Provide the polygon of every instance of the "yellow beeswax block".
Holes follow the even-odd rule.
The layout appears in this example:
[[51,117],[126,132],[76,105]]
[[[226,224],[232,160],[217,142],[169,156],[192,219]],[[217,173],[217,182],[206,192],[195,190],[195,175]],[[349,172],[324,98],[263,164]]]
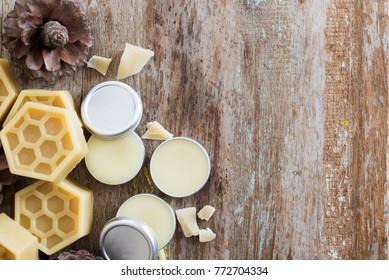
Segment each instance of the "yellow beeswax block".
[[79,124],[79,120],[75,111],[32,102],[27,102],[9,122],[0,133],[0,137],[10,170],[13,173],[22,176],[54,182],[58,182],[65,178],[76,165],[84,158],[88,151],[87,144],[82,129]]
[[13,73],[10,65],[8,60],[0,58],[0,122],[4,120],[12,106],[16,98],[20,91],[18,86],[17,81]]
[[72,110],[75,110],[75,105],[73,99],[71,95],[68,91],[55,91],[36,89],[28,89],[26,90],[22,90],[18,96],[17,96],[16,100],[6,118],[3,123],[3,128],[7,124],[23,105],[27,102],[33,102],[40,103],[57,107],[64,108]]
[[4,213],[0,213],[0,260],[38,260],[38,241],[37,237],[33,236],[30,232],[9,217]]
[[91,190],[70,179],[65,179],[58,183],[39,181],[19,191],[15,195],[15,221],[19,223],[34,235],[38,237],[38,248],[46,254],[51,255],[66,247],[80,238],[90,233],[92,225],[93,199],[93,194]]

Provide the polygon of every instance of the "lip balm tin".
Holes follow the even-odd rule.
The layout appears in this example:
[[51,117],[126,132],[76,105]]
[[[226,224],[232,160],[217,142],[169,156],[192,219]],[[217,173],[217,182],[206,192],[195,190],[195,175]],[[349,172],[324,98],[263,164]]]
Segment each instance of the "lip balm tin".
[[154,233],[148,225],[138,219],[129,217],[115,217],[106,223],[101,232],[99,242],[100,250],[103,257],[108,260],[151,260],[156,259],[158,251],[158,242]]
[[206,183],[210,175],[211,167],[209,155],[203,146],[194,140],[186,137],[175,137],[161,143],[153,153],[150,162],[150,174],[153,181],[159,190],[170,196],[179,198],[189,196],[199,191]]
[[116,217],[128,217],[137,219],[148,225],[156,235],[158,242],[158,248],[161,249],[169,243],[173,236],[176,228],[176,219],[175,214],[171,206],[167,202],[155,195],[147,193],[140,193],[129,198],[119,207]]
[[86,128],[95,136],[105,139],[117,139],[127,134],[135,129],[139,125],[143,110],[141,98],[137,92],[131,87],[124,83],[116,81],[107,81],[94,86],[87,94],[83,100],[81,106],[81,114],[82,120]]

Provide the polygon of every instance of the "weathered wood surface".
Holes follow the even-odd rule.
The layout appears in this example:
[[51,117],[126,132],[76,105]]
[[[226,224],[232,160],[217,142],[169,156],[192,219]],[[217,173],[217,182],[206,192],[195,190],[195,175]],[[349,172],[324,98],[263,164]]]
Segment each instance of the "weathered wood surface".
[[[209,222],[199,224],[212,228],[217,234],[217,240],[201,245],[196,238],[185,238],[179,228],[167,249],[171,259],[389,259],[388,239],[389,231],[388,153],[389,3],[385,0],[284,0],[157,1],[85,0],[88,14],[94,21],[95,45],[90,53],[114,58],[106,78],[91,69],[82,69],[73,77],[63,79],[53,87],[38,81],[27,81],[16,70],[22,88],[69,89],[78,105],[89,89],[97,83],[114,79],[125,41],[155,50],[155,57],[139,74],[124,80],[140,92],[144,103],[144,115],[137,132],[144,133],[146,121],[157,120],[176,135],[190,136],[204,144],[212,159],[212,175],[205,188],[193,196],[182,199],[173,199],[154,191],[176,207],[214,205],[218,211]],[[106,186],[92,179],[83,162],[69,175],[93,190],[95,198],[93,231],[90,235],[74,243],[70,248],[98,251],[98,237],[103,224],[114,216],[120,204],[130,196],[139,192],[152,191],[142,171],[134,181],[121,186]],[[151,154],[159,142],[145,141],[147,152],[146,166]],[[15,1],[2,1],[2,18],[10,9]],[[0,209],[13,216],[12,202],[7,202]],[[2,48],[2,56],[7,58],[8,52]]]

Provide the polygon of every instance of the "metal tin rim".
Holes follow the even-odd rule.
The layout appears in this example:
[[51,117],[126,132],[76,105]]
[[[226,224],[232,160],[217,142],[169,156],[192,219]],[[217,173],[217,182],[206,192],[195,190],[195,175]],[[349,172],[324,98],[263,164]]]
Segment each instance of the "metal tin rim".
[[140,220],[132,217],[115,217],[108,221],[104,226],[100,234],[99,243],[100,250],[102,254],[105,259],[110,260],[104,245],[106,234],[111,230],[116,227],[121,226],[126,226],[134,228],[140,232],[145,238],[150,246],[149,249],[149,259],[151,260],[156,259],[158,252],[158,242],[156,236],[152,230],[147,224]]
[[[139,167],[139,168],[135,174],[134,176],[129,179],[124,180],[126,181],[116,183],[115,185],[119,185],[124,184],[130,181],[138,175],[144,163],[146,155],[145,147],[143,142],[141,138],[136,132],[132,131],[126,135],[122,136],[124,137],[134,133],[135,137],[140,144],[142,150],[143,158],[142,162]],[[108,185],[112,185],[112,183],[107,182],[103,180],[97,179],[90,171],[88,167],[87,160],[85,160],[85,163],[88,170],[91,175],[98,181]],[[89,144],[89,142],[91,138],[89,138],[88,142]],[[115,139],[112,139],[112,141],[115,141]],[[106,139],[105,139],[105,140],[109,141]],[[95,136],[97,137],[96,134]],[[112,144],[114,144],[113,142]]]
[[122,204],[119,208],[116,214],[116,217],[124,217],[122,216],[118,216],[118,214],[120,210],[126,202],[136,197],[143,196],[148,196],[153,197],[161,201],[169,210],[172,216],[173,224],[173,228],[172,233],[167,242],[158,247],[161,249],[167,245],[170,242],[174,235],[176,228],[176,218],[175,213],[172,207],[165,201],[159,197],[153,194],[147,193],[141,193],[133,196],[132,196],[122,203]]
[[[141,99],[139,94],[130,86],[124,83],[117,81],[107,81],[98,84],[89,90],[82,102],[81,107],[81,117],[84,124],[88,131],[98,137],[105,139],[112,139],[119,138],[127,134],[135,129],[139,124],[143,113],[143,107]],[[122,131],[118,131],[113,133],[109,132],[105,132],[100,129],[92,124],[88,115],[87,111],[89,103],[95,92],[102,88],[107,86],[117,86],[122,88],[126,90],[133,98],[135,103],[136,111],[136,118],[126,127]]]
[[[210,176],[211,170],[211,164],[209,155],[205,148],[199,143],[196,141],[190,138],[186,137],[173,137],[173,138],[166,140],[163,142],[156,148],[151,157],[149,165],[150,171],[150,175],[152,180],[159,190],[169,196],[177,198],[182,198],[190,196],[196,193],[202,189],[204,187],[208,180]],[[191,142],[197,145],[204,153],[206,157],[207,161],[208,172],[206,178],[199,188],[194,191],[193,192],[186,195],[176,195],[168,192],[159,186],[156,182],[153,177],[153,173],[152,164],[154,156],[161,147],[167,143],[171,141],[175,141],[176,140],[186,140]]]

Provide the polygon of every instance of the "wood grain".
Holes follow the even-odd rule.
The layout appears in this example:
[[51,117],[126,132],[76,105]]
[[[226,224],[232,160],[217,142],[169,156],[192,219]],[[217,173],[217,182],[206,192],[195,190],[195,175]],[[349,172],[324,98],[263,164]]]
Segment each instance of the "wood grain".
[[[78,106],[89,89],[97,83],[115,79],[121,53],[126,42],[155,50],[155,57],[139,74],[123,80],[140,92],[144,105],[144,116],[136,132],[143,134],[148,121],[157,120],[175,135],[192,137],[204,145],[211,157],[212,171],[209,182],[200,192],[188,198],[174,199],[163,195],[148,182],[148,162],[159,141],[145,141],[147,153],[145,167],[133,181],[120,186],[108,186],[98,182],[89,175],[82,161],[69,176],[94,190],[94,221],[92,233],[66,248],[87,249],[98,253],[98,237],[103,226],[115,213],[122,202],[132,195],[141,192],[154,192],[172,204],[175,209],[190,206],[202,207],[208,203],[216,207],[215,216],[208,222],[199,222],[202,227],[211,227],[218,237],[210,243],[200,244],[197,238],[185,238],[179,228],[167,248],[170,259],[389,259],[388,121],[389,7],[385,0],[244,0],[236,1],[134,0],[126,1],[89,0],[84,2],[89,16],[94,24],[95,43],[90,54],[112,57],[113,61],[106,77],[88,68],[81,69],[75,76],[63,78],[54,86],[38,81],[28,81],[15,69],[21,88],[67,89],[71,92]],[[14,1],[2,1],[2,19],[13,6]],[[5,201],[0,210],[13,215],[13,201]],[[25,186],[33,180],[21,178],[18,188]],[[8,57],[7,50],[1,49],[2,57]]]

